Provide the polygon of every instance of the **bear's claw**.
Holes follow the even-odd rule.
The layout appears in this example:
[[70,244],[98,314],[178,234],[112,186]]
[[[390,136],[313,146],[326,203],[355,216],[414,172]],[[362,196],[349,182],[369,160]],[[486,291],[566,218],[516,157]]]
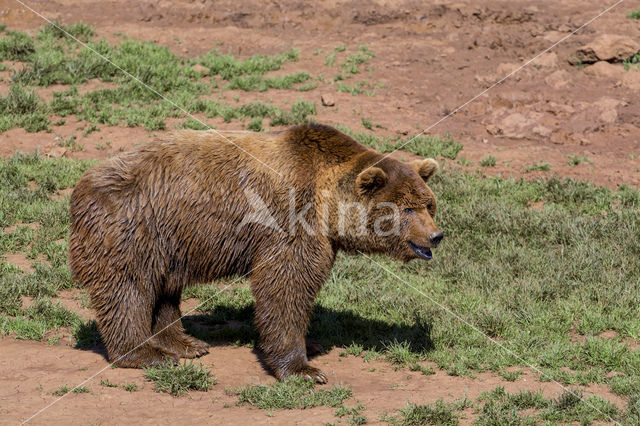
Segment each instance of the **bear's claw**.
[[181,357],[188,358],[196,358],[200,357],[209,353],[209,349],[210,345],[207,343],[191,336],[185,335],[185,350]]
[[295,373],[295,374],[314,381],[315,383],[322,384],[326,384],[328,380],[324,372],[317,368],[309,366],[305,366],[300,370]]

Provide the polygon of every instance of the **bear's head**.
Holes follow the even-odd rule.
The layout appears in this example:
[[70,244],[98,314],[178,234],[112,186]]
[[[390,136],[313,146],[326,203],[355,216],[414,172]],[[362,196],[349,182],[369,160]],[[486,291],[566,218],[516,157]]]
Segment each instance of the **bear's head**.
[[345,232],[349,240],[345,245],[357,250],[384,253],[405,262],[415,258],[431,259],[433,248],[437,247],[443,237],[443,233],[434,222],[436,211],[436,199],[434,193],[426,184],[438,169],[438,163],[432,159],[425,159],[404,163],[386,157],[383,160],[361,168],[352,182],[355,197],[351,199],[362,206],[360,213],[366,212],[365,216],[356,217],[352,214],[345,222],[352,226]]

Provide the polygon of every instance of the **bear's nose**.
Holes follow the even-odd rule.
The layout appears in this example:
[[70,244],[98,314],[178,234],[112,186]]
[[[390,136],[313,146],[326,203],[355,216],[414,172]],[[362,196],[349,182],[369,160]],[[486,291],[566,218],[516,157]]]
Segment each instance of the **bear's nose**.
[[444,236],[442,232],[435,232],[430,234],[429,239],[430,242],[434,248],[438,246],[439,242],[440,243]]

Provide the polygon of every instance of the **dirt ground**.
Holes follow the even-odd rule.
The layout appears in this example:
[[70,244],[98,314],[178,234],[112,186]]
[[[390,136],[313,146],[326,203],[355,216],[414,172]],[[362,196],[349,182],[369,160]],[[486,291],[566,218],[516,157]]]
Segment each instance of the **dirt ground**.
[[[221,45],[238,57],[282,51],[283,47],[300,48],[300,61],[286,66],[286,72],[321,70],[325,55],[339,45],[365,45],[373,52],[371,80],[386,86],[370,97],[337,92],[330,81],[311,92],[270,91],[262,93],[224,92],[228,100],[238,93],[243,102],[266,97],[285,101],[303,97],[318,104],[317,122],[339,123],[360,131],[362,116],[384,127],[375,134],[408,137],[430,126],[602,11],[606,4],[585,0],[549,1],[398,1],[330,0],[322,2],[237,0],[159,1],[28,0],[28,5],[47,17],[66,23],[83,21],[96,27],[98,34],[112,41],[118,32],[135,38],[157,41],[183,56],[194,56]],[[626,19],[632,5],[623,3],[433,128],[429,134],[449,134],[465,146],[459,155],[471,161],[476,169],[481,158],[491,154],[498,159],[495,168],[481,168],[487,173],[530,178],[555,175],[582,179],[613,188],[623,183],[640,187],[640,71],[624,71],[622,64],[570,65],[569,60],[581,46],[601,36],[624,35],[640,43],[640,21]],[[107,368],[87,384],[91,393],[68,395],[31,421],[35,423],[172,423],[214,422],[225,423],[335,423],[334,408],[274,412],[271,418],[265,411],[234,406],[234,397],[226,395],[223,389],[253,382],[266,383],[274,380],[261,366],[256,355],[248,348],[218,347],[201,360],[219,380],[213,391],[177,398],[154,392],[138,370],[109,369],[103,354],[78,350],[62,343],[51,347],[43,342],[20,341],[5,337],[0,342],[0,423],[14,423],[27,418],[58,398],[50,393],[62,383],[75,385]],[[475,396],[500,384],[510,391],[526,388],[541,389],[549,397],[563,390],[556,384],[538,382],[535,375],[527,372],[525,379],[511,384],[492,374],[480,374],[476,379],[452,377],[441,371],[431,377],[394,368],[383,362],[365,363],[362,358],[338,356],[339,348],[315,359],[314,364],[323,365],[332,383],[350,383],[357,399],[367,407],[364,413],[374,424],[382,412],[402,408],[408,400],[421,403]],[[69,155],[80,158],[103,158],[153,136],[142,128],[105,127],[83,140],[86,149]],[[70,137],[79,125],[70,119],[54,133],[29,133],[17,128],[0,134],[0,155],[9,156],[17,150],[51,152],[55,137]],[[45,22],[13,0],[0,0],[0,20],[10,29],[35,30]],[[136,382],[143,389],[134,393],[99,386],[101,378],[117,382]],[[551,164],[551,171],[525,173],[525,167],[542,162]],[[336,106],[321,107],[320,94],[332,93]],[[215,118],[207,122],[223,130],[240,127]],[[590,162],[569,166],[568,155],[587,156]],[[95,149],[99,137],[112,141],[110,149]],[[601,388],[592,390],[616,403],[617,398]],[[44,98],[57,88],[37,89]],[[5,75],[0,92],[9,90]],[[318,48],[326,54],[313,55]],[[474,419],[469,412],[465,423]]]
[[[102,347],[97,350],[79,350],[72,347],[68,333],[55,345],[31,341],[22,341],[7,337],[0,339],[0,402],[0,424],[12,424],[27,419],[41,409],[46,409],[29,423],[35,424],[185,424],[209,423],[224,424],[324,424],[337,422],[334,408],[320,407],[304,410],[282,410],[270,412],[255,408],[235,405],[236,397],[228,395],[224,390],[247,384],[268,384],[276,380],[263,367],[256,353],[251,348],[222,346],[212,348],[209,354],[198,360],[216,376],[217,384],[207,392],[192,392],[186,397],[177,398],[153,391],[153,383],[146,382],[140,370],[110,368]],[[524,372],[516,382],[509,382],[492,373],[477,373],[475,378],[451,376],[429,363],[423,364],[433,368],[437,373],[428,376],[402,368],[397,370],[389,362],[375,361],[364,362],[362,357],[341,356],[342,349],[336,347],[328,353],[315,357],[311,362],[324,370],[331,384],[349,384],[355,396],[345,402],[351,407],[360,401],[366,408],[362,413],[368,417],[368,424],[379,424],[382,415],[405,407],[408,401],[417,404],[431,403],[439,399],[450,401],[464,397],[474,400],[483,392],[502,386],[509,392],[541,390],[546,397],[557,397],[563,389],[553,382],[540,382],[536,373],[527,368],[513,368]],[[80,291],[63,291],[57,300],[86,320],[94,318],[91,310],[83,307],[78,299]],[[603,397],[622,408],[625,403],[622,398],[610,392],[606,385],[591,385],[586,391]],[[51,393],[64,384],[70,387],[84,384],[90,393],[68,394],[61,398]],[[101,386],[100,381],[105,379],[115,384],[135,383],[140,390],[130,393],[122,389]],[[467,409],[462,424],[471,424],[476,416],[473,409]],[[183,301],[181,308],[184,313],[197,305],[197,299]],[[24,307],[31,301],[25,300]]]

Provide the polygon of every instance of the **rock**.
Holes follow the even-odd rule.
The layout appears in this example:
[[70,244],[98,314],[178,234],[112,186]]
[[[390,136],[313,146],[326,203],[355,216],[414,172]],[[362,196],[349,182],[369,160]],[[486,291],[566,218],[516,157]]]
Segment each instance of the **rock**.
[[603,97],[593,102],[580,102],[575,105],[578,110],[570,119],[565,121],[564,127],[574,134],[588,134],[605,125],[612,124],[618,121],[618,114],[617,109],[621,106],[625,106],[625,102],[609,97]]
[[[544,117],[542,113],[531,111],[524,114],[517,112],[509,114],[500,121],[497,126],[499,129],[499,134],[506,137],[518,139],[523,139],[530,138],[532,133],[534,133],[534,127],[539,127],[538,131],[544,134],[547,128],[540,123]],[[548,133],[552,132],[549,128]]]
[[553,130],[549,128],[541,125],[537,125],[539,126],[535,126],[532,130],[533,133],[539,136],[546,138],[550,136]]
[[333,106],[335,105],[335,101],[332,95],[330,94],[323,94],[322,96],[321,94],[321,99],[322,105],[327,106]]
[[534,66],[540,66],[546,68],[557,68],[558,64],[558,55],[554,52],[549,52],[542,55],[536,59],[533,63]]
[[558,70],[549,75],[545,79],[545,83],[552,87],[556,89],[562,88],[568,86],[571,79],[571,75],[566,71],[562,70]]
[[625,72],[621,65],[617,65],[604,61],[599,61],[594,64],[590,66],[585,68],[584,72],[589,75],[592,75],[597,77],[606,78],[620,79]]
[[197,64],[192,66],[192,69],[196,72],[203,74],[207,74],[209,71],[210,70],[206,67],[199,64]]
[[613,123],[617,120],[618,115],[617,111],[617,107],[625,104],[617,99],[603,97],[592,104],[599,110],[598,120],[602,123],[608,124]]
[[554,116],[563,116],[567,114],[571,114],[575,112],[575,108],[572,106],[567,104],[554,102],[547,102],[547,111]]
[[619,62],[629,58],[638,52],[639,48],[638,44],[628,37],[624,36],[606,34],[599,37],[593,41],[579,48],[569,60],[570,64],[587,63],[594,63],[598,61]]
[[622,85],[625,87],[635,91],[640,91],[640,72],[633,70],[629,70],[622,75]]
[[497,70],[497,74],[499,78],[507,75],[513,72],[521,66],[519,64],[507,63],[502,63],[498,65]]
[[568,135],[566,131],[562,130],[555,132],[549,138],[550,142],[556,145],[564,145],[568,138]]
[[493,124],[486,126],[486,131],[491,135],[499,135],[503,132],[502,131],[497,125]]

